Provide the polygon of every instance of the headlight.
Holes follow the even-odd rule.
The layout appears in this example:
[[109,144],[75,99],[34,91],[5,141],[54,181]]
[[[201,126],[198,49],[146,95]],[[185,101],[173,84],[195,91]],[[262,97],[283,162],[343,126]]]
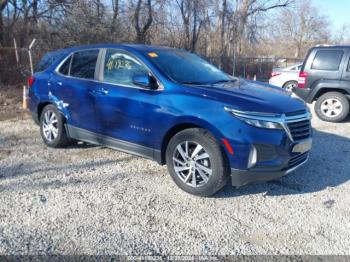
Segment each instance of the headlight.
[[282,128],[279,123],[272,122],[268,121],[253,119],[238,117],[241,120],[245,122],[250,125],[261,128],[276,129],[282,129]]
[[236,117],[242,121],[250,125],[261,128],[274,129],[283,129],[282,125],[280,123],[280,119],[281,115],[277,114],[266,113],[254,112],[246,112],[233,109],[232,109],[225,107],[225,110],[231,113]]

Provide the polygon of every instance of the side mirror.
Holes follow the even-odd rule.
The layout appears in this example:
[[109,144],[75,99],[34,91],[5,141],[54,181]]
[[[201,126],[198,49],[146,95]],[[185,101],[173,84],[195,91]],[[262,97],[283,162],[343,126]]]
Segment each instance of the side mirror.
[[132,79],[132,80],[135,85],[151,89],[157,89],[157,84],[156,80],[152,77],[148,75],[144,74],[146,75],[135,75]]

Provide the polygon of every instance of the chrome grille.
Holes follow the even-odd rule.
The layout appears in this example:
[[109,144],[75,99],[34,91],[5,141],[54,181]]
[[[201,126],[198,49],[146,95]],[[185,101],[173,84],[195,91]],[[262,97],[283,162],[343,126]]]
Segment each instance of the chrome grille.
[[305,139],[310,137],[311,133],[311,127],[310,120],[302,120],[302,121],[287,123],[289,129],[294,141],[299,140]]
[[295,116],[307,114],[305,113],[308,111],[304,110],[300,110],[298,111],[297,111],[286,113],[285,114],[286,117],[290,117]]
[[[311,135],[312,130],[311,128],[310,113],[305,111],[301,114],[292,113],[286,114],[285,115],[285,122],[284,126],[289,136],[292,141],[296,141],[306,139],[310,137]],[[300,111],[297,112],[300,113]]]

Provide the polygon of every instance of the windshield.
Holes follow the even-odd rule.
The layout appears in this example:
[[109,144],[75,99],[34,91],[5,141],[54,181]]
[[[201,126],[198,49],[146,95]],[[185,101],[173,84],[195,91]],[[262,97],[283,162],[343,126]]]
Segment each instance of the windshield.
[[196,55],[182,50],[170,49],[172,50],[160,50],[156,52],[148,52],[145,54],[154,65],[162,72],[168,77],[172,80],[178,83],[185,84],[214,84],[216,83],[233,81],[236,80],[214,66],[208,62]]

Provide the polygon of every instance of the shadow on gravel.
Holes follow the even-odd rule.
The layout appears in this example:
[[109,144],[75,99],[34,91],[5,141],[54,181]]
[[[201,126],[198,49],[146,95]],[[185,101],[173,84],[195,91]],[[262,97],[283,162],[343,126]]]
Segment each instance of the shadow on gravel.
[[7,178],[14,178],[20,176],[32,175],[38,173],[46,174],[46,172],[53,171],[58,174],[69,173],[73,173],[81,171],[89,171],[90,169],[94,169],[106,165],[115,164],[119,162],[128,161],[134,157],[128,156],[116,160],[112,160],[94,161],[88,163],[76,164],[70,164],[58,166],[40,167],[38,168],[37,166],[20,163],[12,166],[6,167],[0,167],[0,179]]
[[313,146],[308,163],[291,173],[277,180],[247,185],[237,189],[228,184],[224,189],[213,197],[224,198],[261,193],[265,192],[265,196],[274,196],[310,193],[324,190],[328,187],[336,187],[350,180],[350,139],[346,137],[318,131],[314,129]]
[[80,149],[89,148],[102,147],[104,146],[92,144],[80,141],[79,142],[71,144],[65,147],[65,149]]

